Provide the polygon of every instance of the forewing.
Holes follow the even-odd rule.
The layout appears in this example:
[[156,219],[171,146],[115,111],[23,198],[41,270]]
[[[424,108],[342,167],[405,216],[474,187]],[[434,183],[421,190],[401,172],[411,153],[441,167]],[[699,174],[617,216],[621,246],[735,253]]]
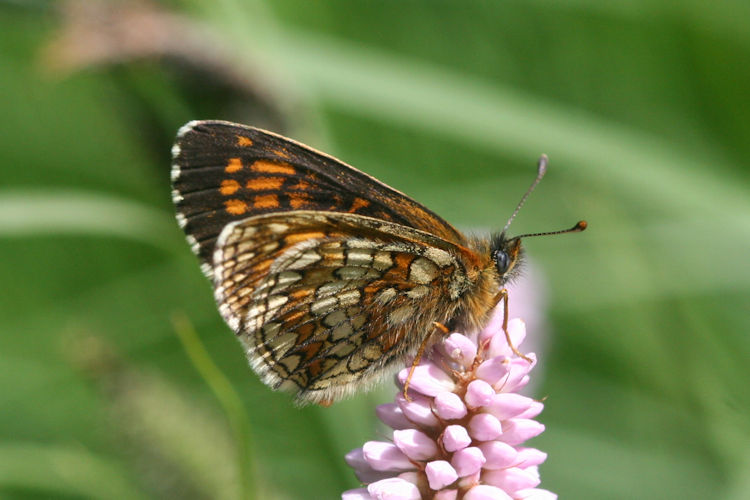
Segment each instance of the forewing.
[[213,262],[216,297],[221,313],[245,344],[251,365],[271,387],[295,391],[300,402],[318,402],[333,401],[375,380],[383,368],[413,352],[431,330],[433,321],[447,322],[452,316],[459,298],[469,285],[461,253],[452,244],[427,233],[381,220],[350,214],[299,211],[253,217],[229,225],[219,236]]
[[373,178],[329,156],[281,136],[255,128],[221,121],[194,121],[180,128],[173,151],[172,185],[178,219],[195,251],[202,260],[204,271],[208,272],[216,239],[226,224],[255,215],[303,210],[330,211],[359,214],[388,221],[429,232],[445,240],[461,244],[464,238],[447,222],[417,202]]

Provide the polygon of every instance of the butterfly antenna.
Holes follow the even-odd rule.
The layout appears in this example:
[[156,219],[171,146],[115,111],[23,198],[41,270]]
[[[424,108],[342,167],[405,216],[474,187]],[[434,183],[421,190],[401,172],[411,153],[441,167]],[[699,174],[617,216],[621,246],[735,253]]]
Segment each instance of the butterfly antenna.
[[536,177],[521,199],[517,206],[505,225],[501,233],[501,235],[505,233],[531,193],[536,187],[544,176],[547,170],[548,158],[545,154],[542,154],[538,161],[538,168]]
[[515,237],[512,239],[519,239],[539,236],[543,236],[561,234],[579,232],[584,231],[587,227],[587,222],[584,220],[578,222],[571,228],[567,229],[547,232],[533,233],[523,234]]

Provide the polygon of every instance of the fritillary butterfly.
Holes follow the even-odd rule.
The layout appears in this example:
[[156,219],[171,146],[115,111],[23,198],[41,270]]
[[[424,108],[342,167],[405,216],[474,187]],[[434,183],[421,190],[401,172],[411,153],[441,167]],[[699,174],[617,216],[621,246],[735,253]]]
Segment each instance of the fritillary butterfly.
[[[521,259],[521,237],[507,238],[505,231],[488,238],[467,237],[427,208],[394,189],[332,157],[284,137],[252,127],[220,121],[193,121],[180,128],[173,150],[172,185],[178,221],[207,276],[212,280],[220,313],[245,346],[250,365],[270,387],[295,392],[298,402],[327,404],[375,383],[391,367],[423,348],[438,324],[468,332],[483,327],[502,295],[503,286],[517,273]],[[546,157],[542,157],[534,187],[546,169]],[[582,220],[574,227],[563,232],[582,231],[586,225]]]

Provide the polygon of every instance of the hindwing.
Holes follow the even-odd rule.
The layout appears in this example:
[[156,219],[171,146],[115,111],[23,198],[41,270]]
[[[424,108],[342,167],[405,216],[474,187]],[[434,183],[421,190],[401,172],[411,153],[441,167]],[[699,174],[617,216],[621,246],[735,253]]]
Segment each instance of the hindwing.
[[383,368],[413,352],[432,329],[432,321],[446,322],[452,317],[462,295],[470,285],[466,263],[459,248],[447,241],[422,231],[383,220],[352,214],[312,211],[294,211],[285,213],[255,216],[228,225],[218,238],[212,264],[216,297],[221,314],[245,344],[251,365],[269,386],[295,391],[300,402],[321,402],[339,398],[372,381]]

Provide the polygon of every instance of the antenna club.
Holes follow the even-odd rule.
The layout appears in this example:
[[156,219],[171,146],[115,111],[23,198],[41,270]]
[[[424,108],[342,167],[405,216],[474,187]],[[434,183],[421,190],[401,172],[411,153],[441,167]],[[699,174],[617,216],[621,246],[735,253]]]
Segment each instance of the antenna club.
[[538,173],[537,178],[540,178],[546,174],[547,168],[549,160],[547,155],[546,154],[542,154],[539,159],[538,162]]
[[587,227],[588,225],[587,221],[583,220],[581,220],[574,226],[574,230],[580,232],[580,231],[584,231]]

